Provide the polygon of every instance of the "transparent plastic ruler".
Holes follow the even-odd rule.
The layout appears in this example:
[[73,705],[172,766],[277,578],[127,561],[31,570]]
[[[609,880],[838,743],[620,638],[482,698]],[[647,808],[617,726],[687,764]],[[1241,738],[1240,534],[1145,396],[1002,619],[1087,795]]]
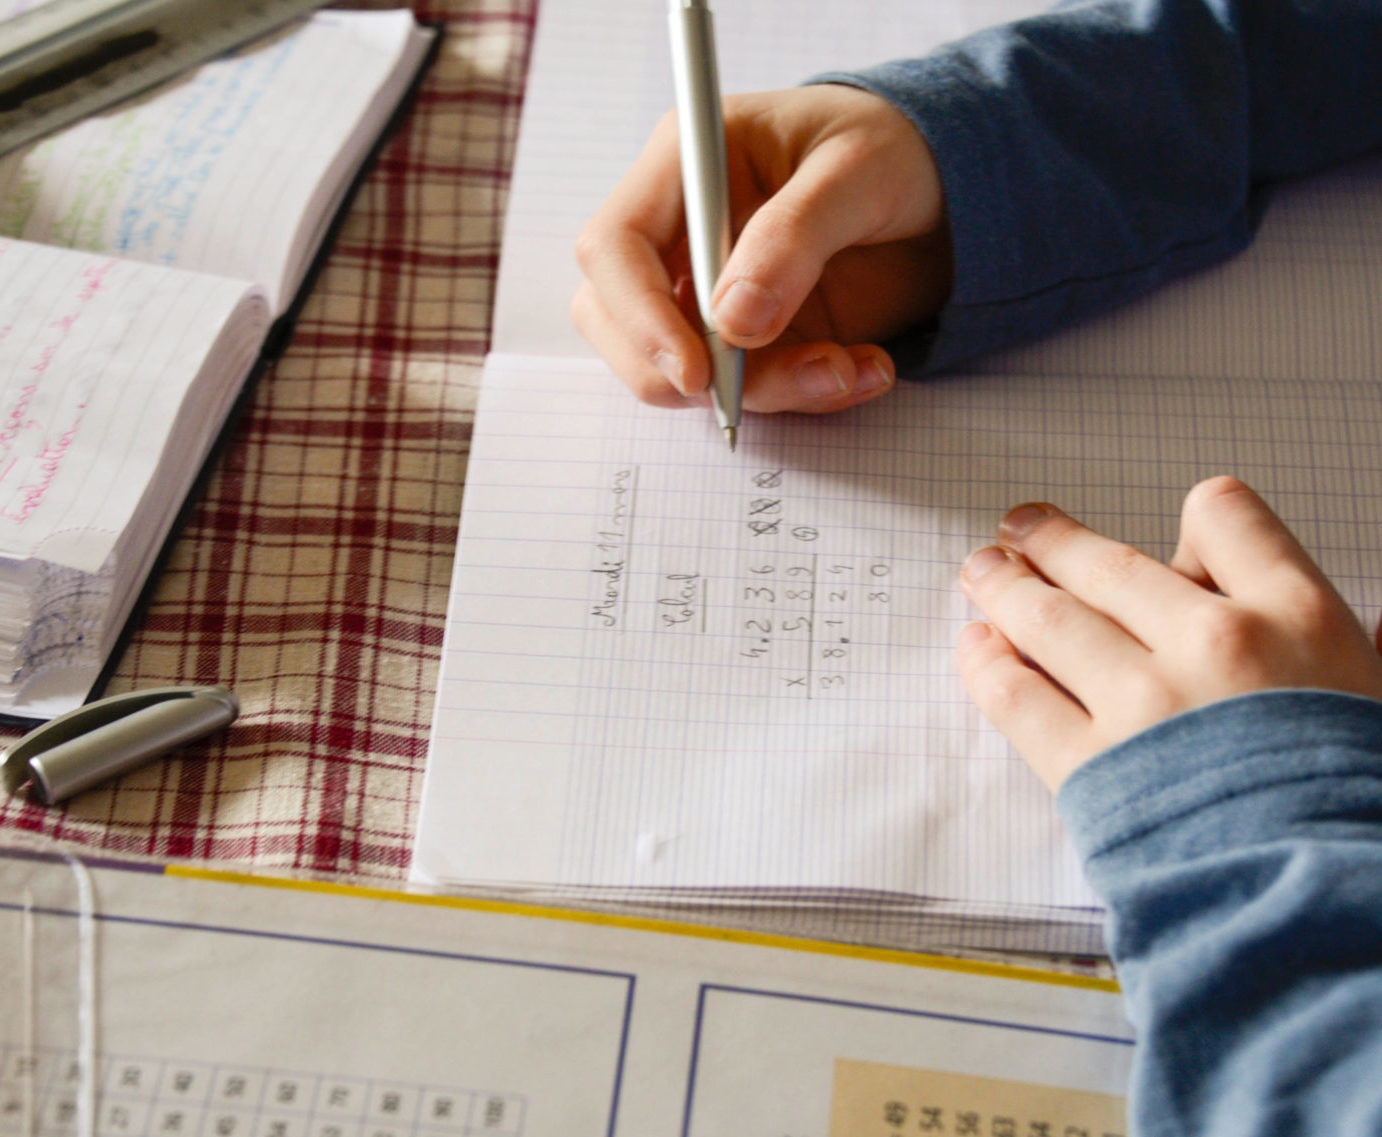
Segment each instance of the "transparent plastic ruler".
[[0,21],[0,155],[137,94],[203,62],[263,36],[324,5],[328,0],[37,0],[0,0]]

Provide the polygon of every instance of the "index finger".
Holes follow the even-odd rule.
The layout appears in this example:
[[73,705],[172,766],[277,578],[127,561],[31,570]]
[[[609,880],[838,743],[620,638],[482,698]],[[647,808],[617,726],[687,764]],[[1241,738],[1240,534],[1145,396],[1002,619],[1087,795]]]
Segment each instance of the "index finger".
[[1004,543],[1019,551],[1048,580],[1115,621],[1146,646],[1154,649],[1176,633],[1175,622],[1167,619],[1170,614],[1190,611],[1207,595],[1202,587],[1132,546],[1098,534],[1050,504],[1033,502],[1013,508],[1000,523],[999,534]]
[[1198,483],[1187,495],[1182,511],[1181,536],[1170,566],[1190,578],[1212,586],[1228,596],[1250,604],[1276,606],[1304,585],[1336,599],[1337,592],[1287,527],[1258,494],[1236,478],[1221,476]]
[[586,303],[573,313],[579,329],[628,383],[638,389],[669,382],[685,395],[703,390],[709,379],[708,362],[698,334],[677,304],[675,282],[667,264],[683,235],[680,168],[673,120],[666,115],[629,171],[577,237],[576,256],[596,303]]

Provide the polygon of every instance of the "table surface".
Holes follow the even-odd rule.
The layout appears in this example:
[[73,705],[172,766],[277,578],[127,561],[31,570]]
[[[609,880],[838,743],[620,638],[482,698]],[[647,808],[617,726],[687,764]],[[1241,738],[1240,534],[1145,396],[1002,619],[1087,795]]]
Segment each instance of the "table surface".
[[537,0],[419,0],[416,15],[445,26],[440,50],[408,118],[368,175],[280,360],[261,376],[248,408],[189,519],[107,690],[216,682],[234,689],[243,707],[239,720],[224,734],[52,808],[0,797],[0,829],[41,834],[109,855],[319,874],[362,883],[402,880],[407,874],[422,782],[468,447],[489,324],[503,213]]

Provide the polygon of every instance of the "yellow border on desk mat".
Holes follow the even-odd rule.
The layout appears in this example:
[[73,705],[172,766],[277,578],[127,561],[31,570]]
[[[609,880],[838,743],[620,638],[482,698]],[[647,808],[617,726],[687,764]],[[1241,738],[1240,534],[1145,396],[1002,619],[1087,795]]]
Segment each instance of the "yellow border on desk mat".
[[1005,964],[966,960],[937,955],[863,946],[666,920],[448,895],[409,892],[381,888],[242,873],[169,864],[162,867],[166,876],[384,900],[505,915],[523,916],[691,937],[1000,978],[1112,992],[1120,991],[1117,981]]

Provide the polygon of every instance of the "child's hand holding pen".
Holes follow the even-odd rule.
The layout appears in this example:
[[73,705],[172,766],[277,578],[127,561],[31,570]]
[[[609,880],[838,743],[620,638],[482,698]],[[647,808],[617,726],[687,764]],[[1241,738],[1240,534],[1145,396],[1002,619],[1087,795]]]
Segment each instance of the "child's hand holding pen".
[[[897,377],[892,359],[878,344],[935,315],[949,294],[952,267],[939,172],[924,140],[909,120],[884,99],[847,86],[819,85],[726,98],[724,105],[735,244],[715,291],[714,310],[724,340],[747,350],[744,403],[748,410],[834,412],[888,391]],[[572,304],[576,326],[641,400],[666,407],[703,403],[710,374],[690,287],[674,116],[666,116],[636,162],[580,236],[577,252],[585,279]]]

